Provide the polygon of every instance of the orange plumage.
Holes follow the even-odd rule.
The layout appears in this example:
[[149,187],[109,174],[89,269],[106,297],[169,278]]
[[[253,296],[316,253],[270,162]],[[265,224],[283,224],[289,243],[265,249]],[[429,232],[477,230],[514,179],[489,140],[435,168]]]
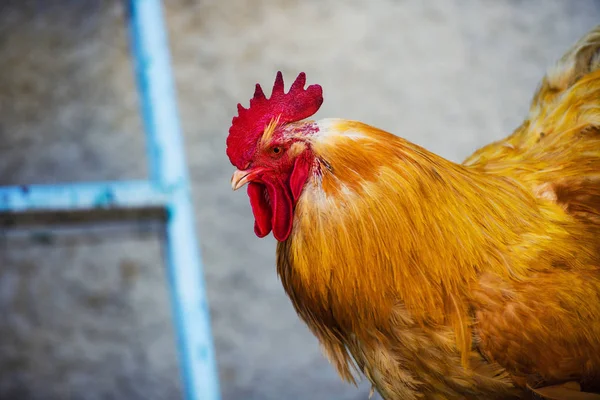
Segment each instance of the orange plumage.
[[[298,121],[293,115],[303,104],[318,109],[320,92],[313,87],[288,108],[280,100],[269,109],[257,88],[259,109],[246,109],[244,124],[253,119],[270,121],[245,135],[233,126],[228,141],[228,155],[237,169],[233,179],[234,189],[250,181],[249,194],[260,237],[273,231],[277,239],[277,268],[283,284],[298,313],[321,342],[326,353],[344,379],[354,381],[356,373],[363,373],[385,399],[485,399],[524,398],[527,387],[536,388],[574,381],[590,392],[600,388],[600,129],[600,27],[583,37],[544,79],[532,103],[529,117],[508,139],[484,147],[459,166],[407,141],[359,122],[342,120]],[[567,399],[596,394],[576,392],[566,387],[537,389],[538,394]],[[288,96],[296,98],[305,85],[303,73]],[[284,98],[280,74],[273,92],[282,91],[275,98]],[[282,123],[277,115],[287,115]]]

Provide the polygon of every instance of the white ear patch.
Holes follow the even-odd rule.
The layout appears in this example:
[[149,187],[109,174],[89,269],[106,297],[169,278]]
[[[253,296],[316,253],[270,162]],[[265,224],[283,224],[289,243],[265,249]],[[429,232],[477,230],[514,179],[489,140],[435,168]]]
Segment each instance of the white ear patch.
[[306,144],[302,142],[294,142],[290,147],[288,151],[288,155],[293,158],[297,156],[303,152],[306,148]]

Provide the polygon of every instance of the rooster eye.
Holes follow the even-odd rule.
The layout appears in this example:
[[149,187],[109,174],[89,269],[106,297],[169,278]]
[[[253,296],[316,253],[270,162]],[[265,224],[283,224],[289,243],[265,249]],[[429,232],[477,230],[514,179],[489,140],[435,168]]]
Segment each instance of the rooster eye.
[[275,146],[277,147],[273,147],[272,150],[272,151],[274,154],[278,154],[282,151],[281,147]]

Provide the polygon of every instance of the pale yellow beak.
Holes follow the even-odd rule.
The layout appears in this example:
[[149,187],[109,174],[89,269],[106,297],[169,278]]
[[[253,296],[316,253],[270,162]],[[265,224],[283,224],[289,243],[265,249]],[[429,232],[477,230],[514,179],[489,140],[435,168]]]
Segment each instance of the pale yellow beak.
[[233,173],[231,180],[231,184],[232,188],[234,191],[240,188],[246,184],[249,180],[250,171],[244,170],[239,170],[235,169],[237,170]]

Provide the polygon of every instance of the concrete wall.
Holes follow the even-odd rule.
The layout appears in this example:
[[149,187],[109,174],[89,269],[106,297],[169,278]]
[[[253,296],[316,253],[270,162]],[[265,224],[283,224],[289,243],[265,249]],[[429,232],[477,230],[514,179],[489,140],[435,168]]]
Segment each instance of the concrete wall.
[[[327,0],[166,0],[166,9],[184,132],[210,300],[224,399],[256,400],[301,399],[366,399],[368,384],[355,388],[341,382],[321,355],[317,343],[296,316],[277,279],[274,264],[274,239],[257,239],[252,232],[253,220],[245,193],[231,193],[229,181],[232,168],[225,155],[224,142],[237,101],[247,104],[257,81],[269,88],[278,68],[290,79],[306,70],[309,82],[324,85],[325,102],[317,117],[341,117],[361,120],[405,137],[457,162],[479,146],[508,133],[521,121],[535,87],[546,67],[600,19],[598,2],[547,0],[513,1]],[[139,231],[49,236],[0,236],[0,399],[174,399],[181,393],[158,236]],[[144,146],[121,3],[115,0],[4,0],[0,2],[0,184],[139,178],[146,175]]]

